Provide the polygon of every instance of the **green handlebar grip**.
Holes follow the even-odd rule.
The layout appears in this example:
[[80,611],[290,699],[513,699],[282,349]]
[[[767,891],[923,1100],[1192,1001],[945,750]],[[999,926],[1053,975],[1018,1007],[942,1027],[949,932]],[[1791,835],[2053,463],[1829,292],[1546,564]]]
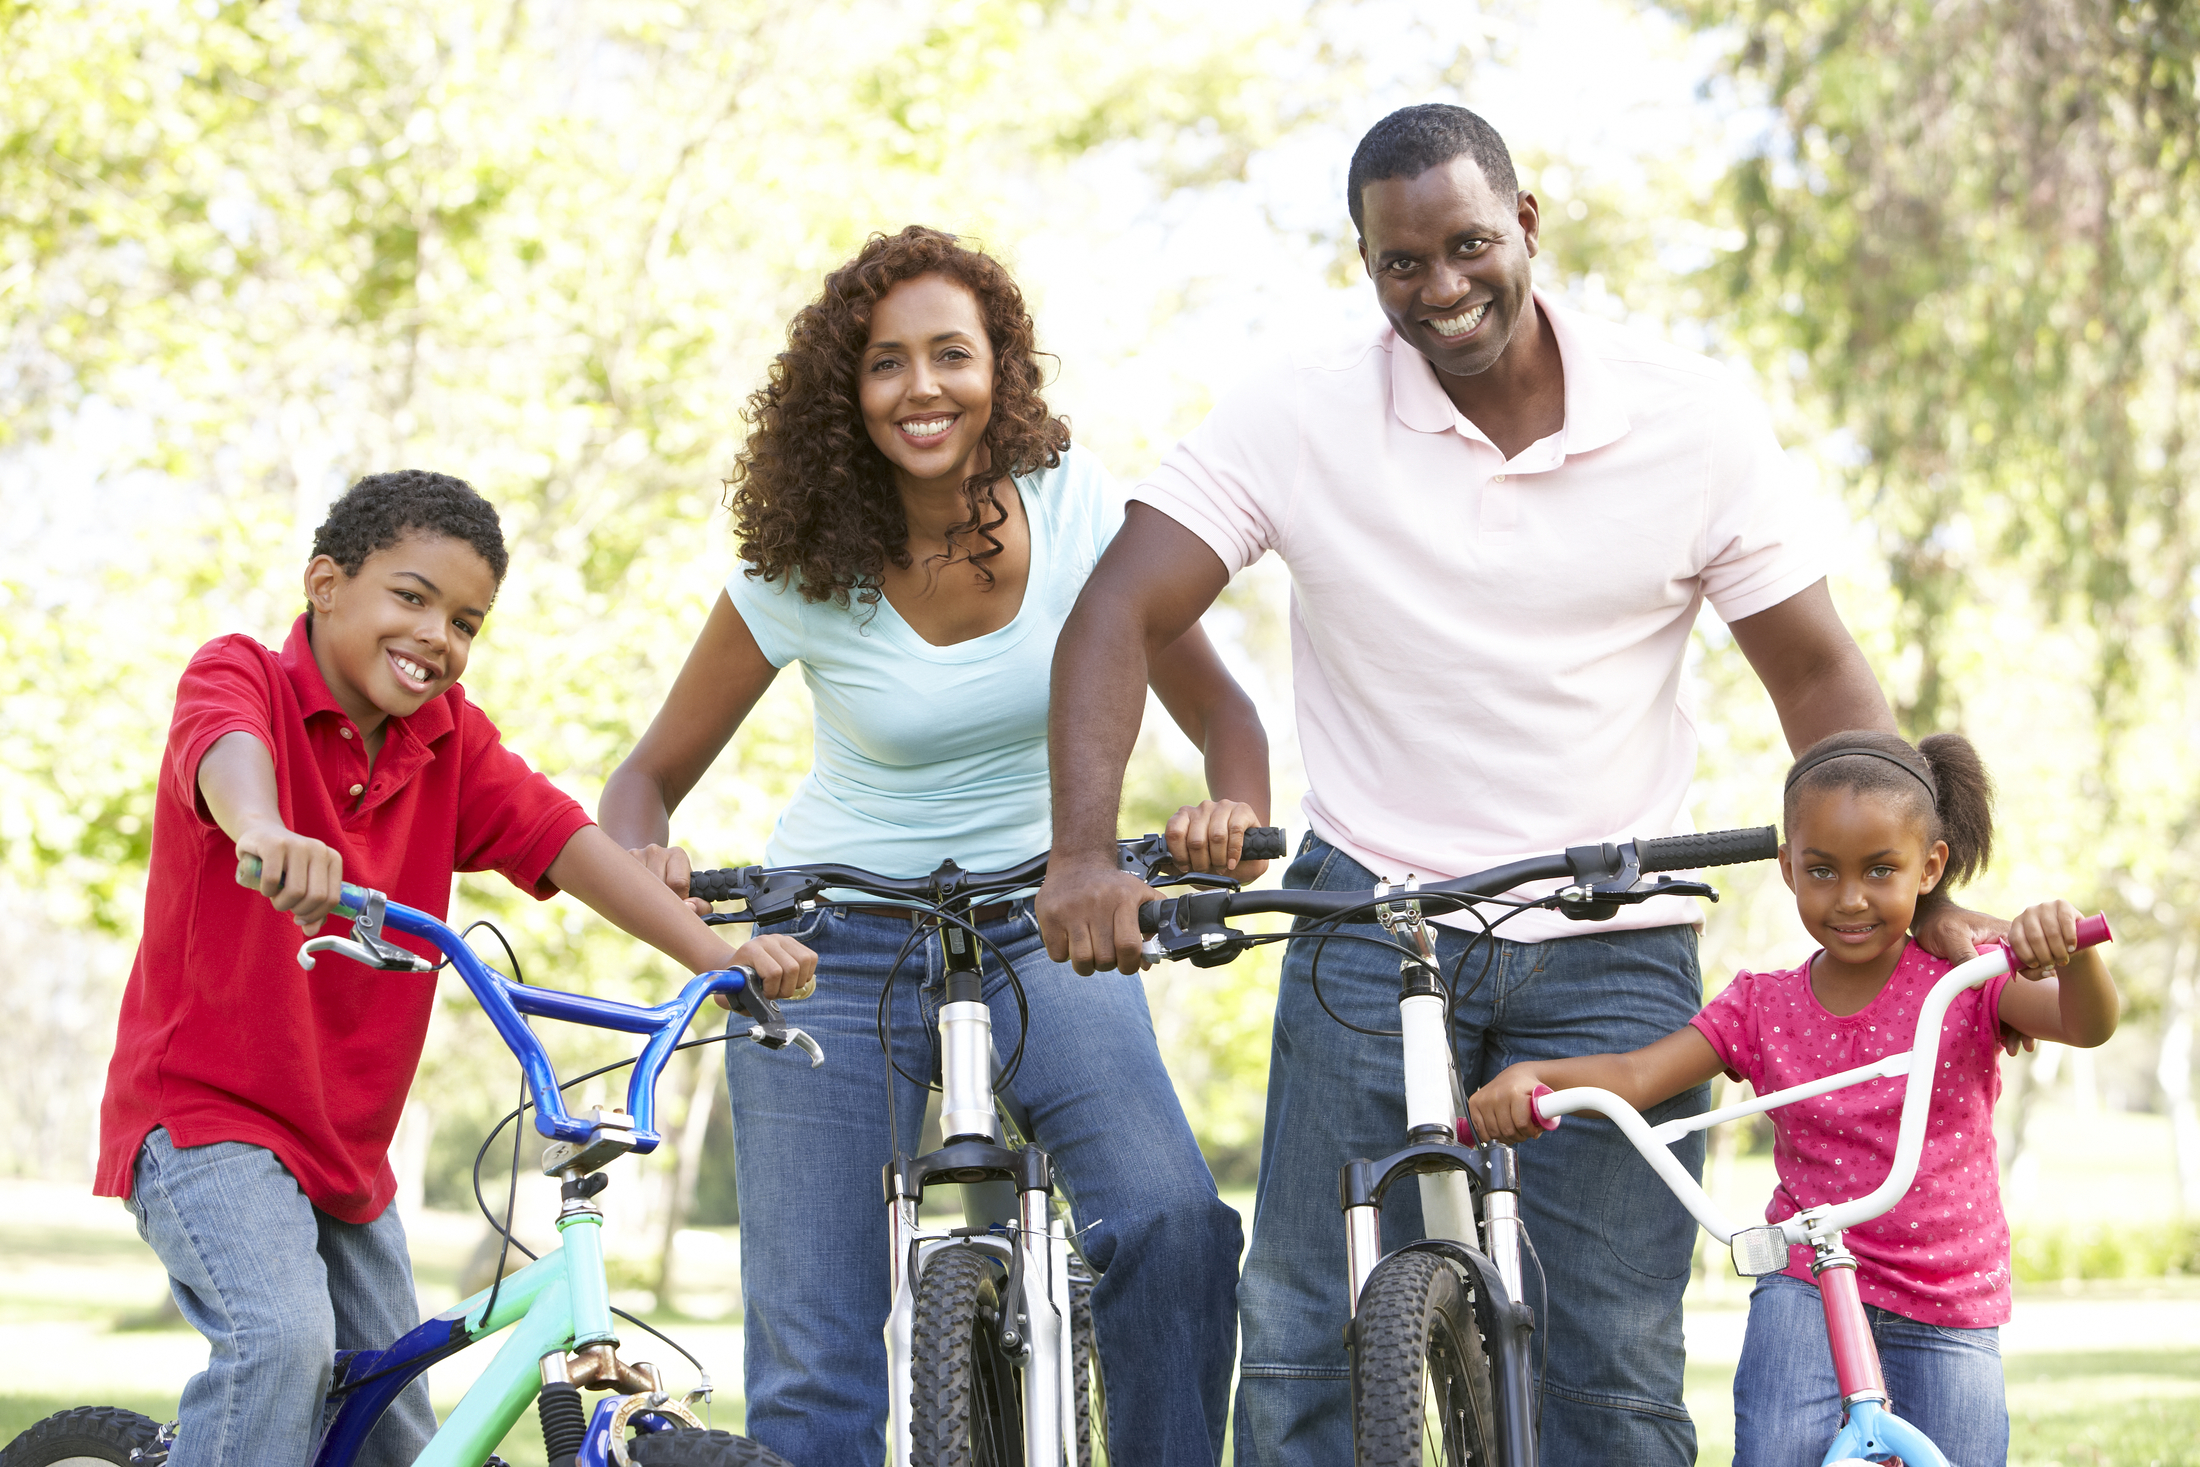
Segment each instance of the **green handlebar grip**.
[[[373,895],[370,890],[345,882],[341,888],[339,903],[334,914],[349,919],[356,918],[365,911]],[[255,888],[260,884],[263,867],[259,858],[248,856],[240,859],[235,879],[240,886]]]

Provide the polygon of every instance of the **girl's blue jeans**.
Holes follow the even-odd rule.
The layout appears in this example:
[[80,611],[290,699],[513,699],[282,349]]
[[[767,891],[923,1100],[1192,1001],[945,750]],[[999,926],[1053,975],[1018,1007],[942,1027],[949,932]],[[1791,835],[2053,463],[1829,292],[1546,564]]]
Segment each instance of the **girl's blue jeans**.
[[[209,1341],[209,1365],[183,1388],[171,1467],[304,1467],[317,1445],[337,1350],[385,1347],[419,1322],[405,1234],[394,1204],[370,1224],[347,1224],[315,1208],[282,1163],[267,1149],[235,1141],[178,1149],[163,1128],[153,1130],[139,1149],[129,1209],[166,1270],[180,1312]],[[412,1383],[386,1411],[355,1461],[367,1467],[395,1467],[412,1462],[436,1430],[424,1376]]]
[[[881,984],[915,929],[898,916],[831,909],[779,927],[819,952],[817,993],[784,1012],[824,1046],[828,1063],[814,1070],[800,1054],[732,1042],[727,1055],[741,1221],[748,1435],[803,1467],[876,1467],[884,1460],[888,1370],[883,1328],[890,1307],[883,1169],[895,1150],[916,1154],[927,1094],[920,1084],[890,1074],[876,1038]],[[1093,1293],[1095,1329],[1105,1378],[1110,1459],[1149,1467],[1212,1467],[1220,1455],[1235,1341],[1234,1286],[1242,1235],[1236,1213],[1221,1202],[1159,1057],[1141,979],[1107,972],[1083,979],[1047,958],[1027,901],[1007,917],[983,924],[985,993],[1004,1062],[1017,1044],[1018,1011],[1000,958],[1011,961],[1029,1002],[1029,1030],[1013,1087],[1073,1204],[1085,1254],[1103,1273]],[[921,935],[895,978],[889,1030],[901,1070],[929,1076],[942,970],[936,937]],[[888,1084],[892,1083],[899,1136],[888,1131]]]
[[[1304,939],[1288,945],[1278,997],[1255,1223],[1239,1298],[1244,1341],[1233,1450],[1239,1467],[1332,1467],[1353,1461],[1349,1359],[1344,1333],[1350,1312],[1338,1178],[1346,1160],[1384,1157],[1406,1145],[1396,953],[1354,940],[1319,943],[1321,999],[1350,1022],[1391,1036],[1355,1034],[1326,1013],[1312,990],[1317,943]],[[1541,1419],[1543,1467],[1686,1467],[1697,1458],[1694,1430],[1683,1403],[1682,1303],[1697,1226],[1613,1125],[1585,1114],[1519,1149],[1523,1214],[1547,1279],[1547,1295],[1529,1263],[1525,1287],[1539,1326],[1531,1347],[1539,1364],[1548,1350]],[[1485,942],[1466,963],[1452,1039],[1470,1091],[1514,1061],[1636,1049],[1683,1027],[1701,1006],[1695,934],[1688,926],[1612,931],[1584,922],[1580,936],[1539,943]],[[1351,858],[1309,835],[1284,885],[1319,890],[1368,890],[1376,878]],[[1418,1189],[1394,1185],[1384,1200],[1382,1232],[1386,1249],[1422,1236]],[[1699,1087],[1647,1112],[1651,1123],[1703,1110],[1708,1087]],[[1467,935],[1444,927],[1436,943],[1448,969],[1467,945]],[[1701,1136],[1674,1149],[1692,1173],[1701,1172]],[[1381,938],[1374,923],[1344,929]]]
[[[1733,1387],[1736,1422],[1736,1467],[1819,1467],[1843,1419],[1819,1291],[1814,1285],[1783,1273],[1760,1278],[1752,1291],[1743,1352]],[[1865,1307],[1894,1412],[1922,1431],[1956,1467],[2001,1467],[2007,1455],[2010,1432],[1997,1328],[1936,1327],[1869,1305]]]

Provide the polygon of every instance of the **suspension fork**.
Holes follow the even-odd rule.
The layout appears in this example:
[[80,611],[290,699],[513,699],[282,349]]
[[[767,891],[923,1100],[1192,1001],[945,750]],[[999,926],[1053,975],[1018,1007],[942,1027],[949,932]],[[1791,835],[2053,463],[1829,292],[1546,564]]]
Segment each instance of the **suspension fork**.
[[[1413,955],[1400,957],[1399,1005],[1409,1145],[1440,1144],[1457,1141],[1456,1119],[1465,1114],[1463,1092],[1452,1042],[1448,1000],[1440,980],[1441,968],[1432,933],[1417,901],[1408,900],[1378,904],[1376,918],[1393,940],[1407,947]],[[1465,1172],[1453,1169],[1422,1173],[1418,1181],[1426,1237],[1471,1242],[1475,1236],[1472,1192]],[[1409,875],[1401,890],[1415,890],[1418,882]]]

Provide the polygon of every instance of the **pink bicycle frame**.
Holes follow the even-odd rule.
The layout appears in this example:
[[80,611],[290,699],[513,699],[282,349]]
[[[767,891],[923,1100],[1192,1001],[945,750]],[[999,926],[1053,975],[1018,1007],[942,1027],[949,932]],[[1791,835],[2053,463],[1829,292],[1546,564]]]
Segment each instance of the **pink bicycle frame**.
[[[1945,1457],[1924,1434],[1894,1414],[1856,1281],[1856,1258],[1840,1245],[1841,1231],[1891,1211],[1913,1183],[1923,1144],[1942,1019],[1955,996],[2012,970],[2015,962],[2006,945],[1992,943],[1939,979],[1921,1007],[1916,1038],[1909,1051],[1749,1101],[1651,1127],[1626,1100],[1602,1088],[1580,1087],[1531,1095],[1531,1112],[1547,1130],[1566,1114],[1595,1111],[1611,1119],[1703,1227],[1732,1248],[1738,1273],[1757,1275],[1785,1270],[1791,1246],[1810,1246],[1843,1406],[1844,1423],[1824,1459],[1825,1466],[1897,1458],[1908,1467],[1949,1467]],[[1776,1224],[1733,1228],[1668,1148],[1685,1135],[1874,1078],[1907,1077],[1893,1166],[1882,1184],[1864,1197],[1808,1209]],[[2078,922],[2078,947],[2112,940],[2105,916],[2095,915]]]

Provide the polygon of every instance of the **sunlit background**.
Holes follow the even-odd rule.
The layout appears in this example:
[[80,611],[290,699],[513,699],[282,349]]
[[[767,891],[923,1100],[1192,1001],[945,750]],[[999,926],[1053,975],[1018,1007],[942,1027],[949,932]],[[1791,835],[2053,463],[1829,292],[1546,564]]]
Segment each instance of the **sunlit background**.
[[[115,1009],[140,923],[154,779],[176,676],[197,644],[237,629],[277,644],[299,607],[303,552],[328,500],[363,472],[418,465],[467,477],[503,510],[513,567],[467,683],[524,755],[587,803],[654,710],[732,559],[719,482],[742,443],[741,406],[821,275],[873,232],[921,220],[979,239],[1017,270],[1060,368],[1048,397],[1122,480],[1135,480],[1244,372],[1378,319],[1353,254],[1341,183],[1357,135],[1397,104],[1463,100],[1503,131],[1543,209],[1542,288],[1727,361],[1771,401],[1834,564],[1836,596],[1910,733],[1967,730],[2001,782],[2001,844],[1970,904],[2003,913],[2053,894],[2112,915],[2125,1027],[2098,1053],[2048,1048],[2006,1063],[2000,1153],[2017,1236],[2018,1318],[2006,1338],[2019,1462],[2193,1462],[2200,1425],[2200,1128],[2191,1093],[2200,907],[2200,712],[2192,689],[2200,548],[2189,485],[2200,447],[2195,15],[2172,0],[1752,0],[1291,3],[486,0],[74,5],[0,2],[0,1018],[0,1339],[48,1367],[0,1382],[0,1441],[44,1410],[100,1396],[164,1416],[201,1355],[118,1205],[86,1197]],[[738,1420],[738,1214],[716,1064],[680,1062],[663,1092],[676,1138],[615,1192],[621,1289],[698,1343]],[[468,1176],[484,1130],[512,1101],[514,1066],[460,987],[449,986],[395,1153],[432,1308],[488,1269]],[[1166,1055],[1224,1190],[1249,1212],[1275,966],[1251,961],[1148,978]],[[1786,753],[1766,699],[1708,613],[1691,656],[1689,698],[1704,739],[1694,816],[1703,827],[1771,822]],[[701,865],[751,861],[809,758],[807,706],[784,677],[674,823]],[[495,880],[464,879],[457,908],[505,927],[532,982],[654,997],[672,970],[565,900],[538,907]],[[1239,579],[1209,622],[1268,717],[1282,789],[1296,800],[1283,573],[1270,562]],[[1725,1461],[1741,1288],[1711,1252],[1690,1300],[1691,1394],[1708,1461]],[[1806,954],[1778,880],[1736,871],[1706,930],[1706,983]],[[1125,832],[1152,830],[1198,785],[1191,751],[1155,717],[1133,766]],[[1770,1189],[1763,1132],[1715,1142],[1712,1184],[1741,1212]],[[619,1055],[616,1040],[552,1036],[568,1071]],[[525,1423],[504,1455],[540,1460]]]

